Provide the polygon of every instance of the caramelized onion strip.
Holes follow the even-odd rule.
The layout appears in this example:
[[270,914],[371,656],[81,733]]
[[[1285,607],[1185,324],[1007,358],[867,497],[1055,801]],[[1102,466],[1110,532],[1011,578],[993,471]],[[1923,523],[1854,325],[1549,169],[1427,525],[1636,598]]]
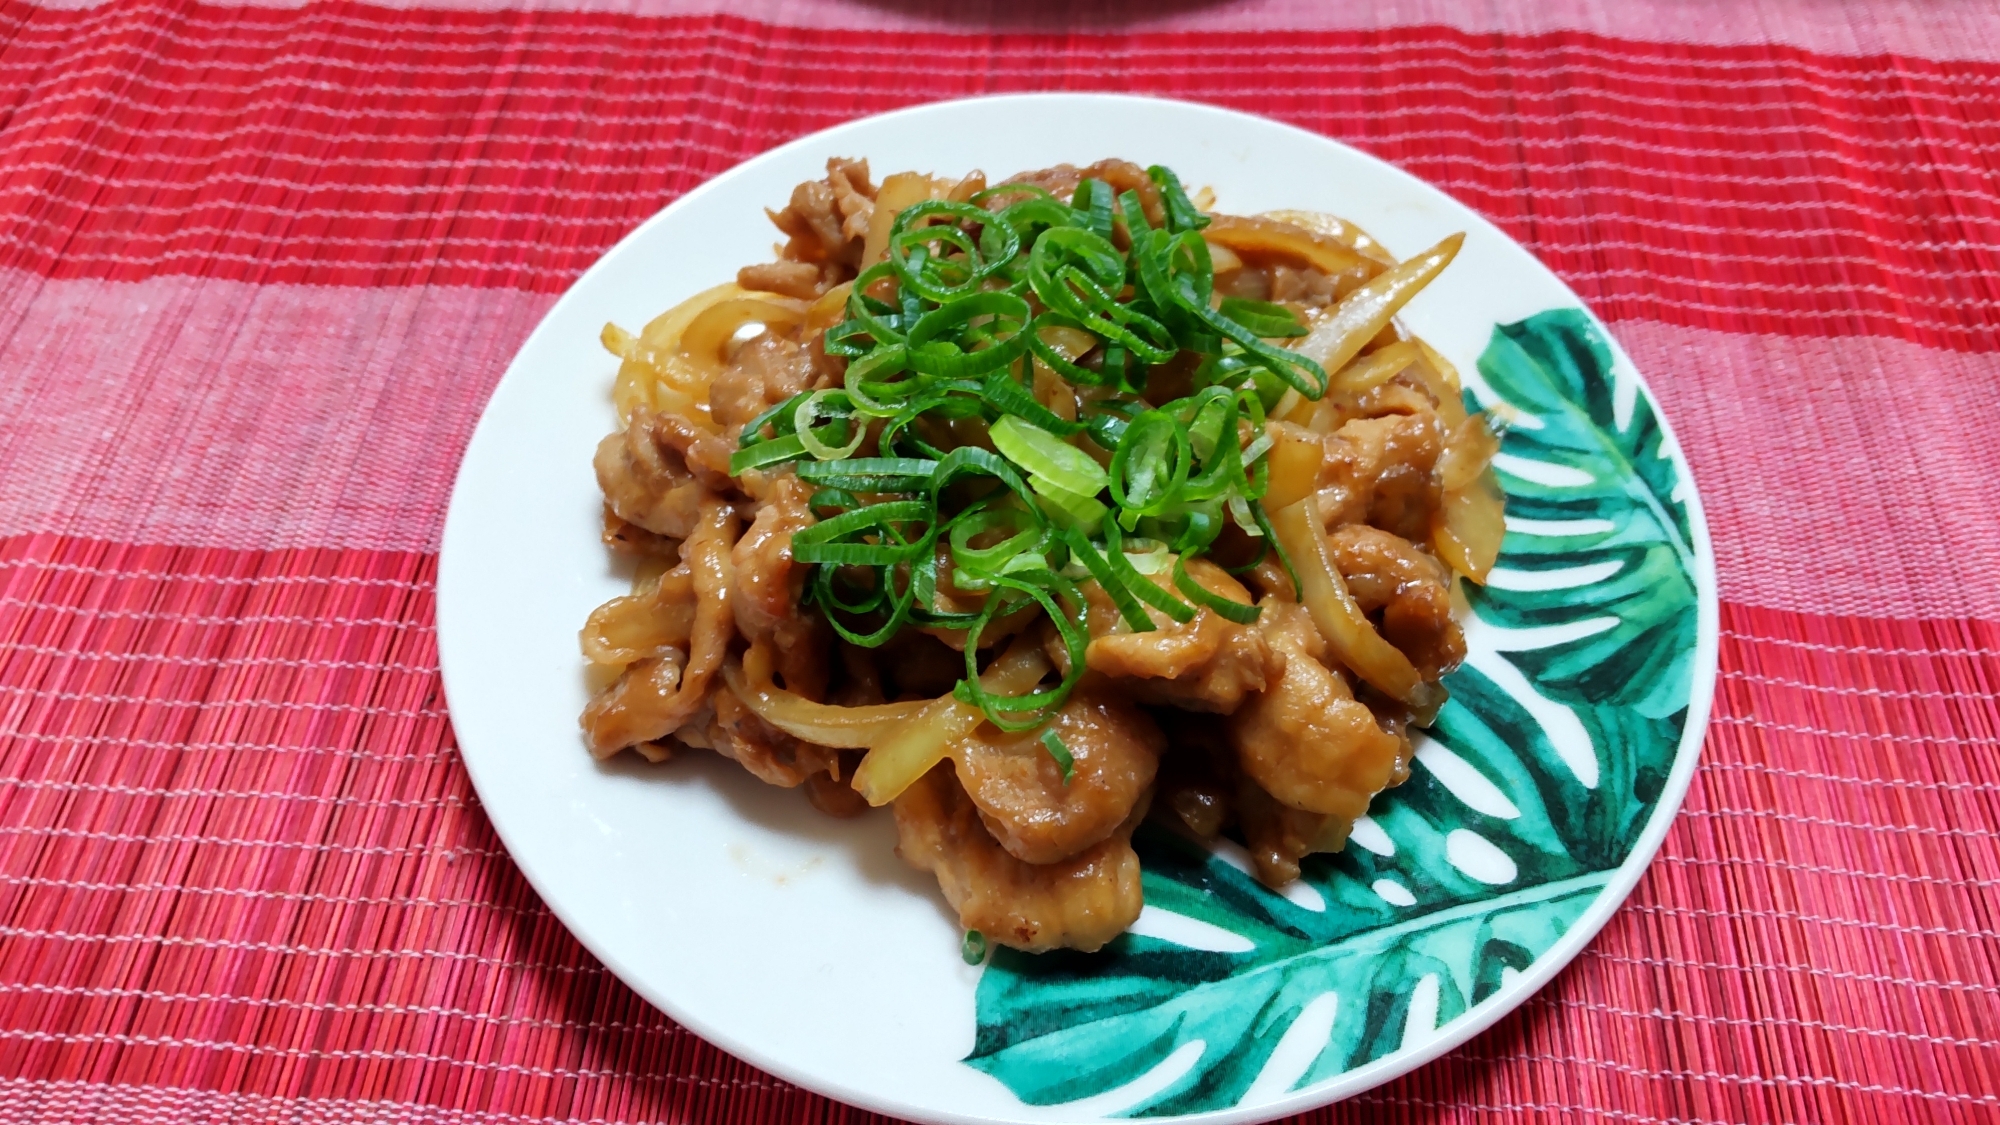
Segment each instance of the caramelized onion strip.
[[1264,503],[1267,511],[1282,510],[1313,494],[1317,487],[1325,456],[1325,445],[1319,435],[1290,424],[1267,423],[1266,431],[1273,443],[1268,455],[1269,473]]
[[1225,247],[1239,254],[1278,255],[1302,262],[1327,275],[1336,275],[1361,266],[1374,273],[1383,264],[1361,254],[1333,239],[1289,222],[1274,219],[1216,215],[1201,234],[1206,241]]
[[1445,450],[1437,464],[1438,481],[1443,491],[1450,492],[1462,490],[1472,484],[1486,469],[1500,449],[1500,439],[1489,423],[1487,414],[1483,412],[1466,416],[1447,436]]
[[864,706],[841,706],[815,702],[774,685],[767,674],[758,679],[742,664],[731,662],[723,666],[722,675],[732,692],[755,714],[769,724],[793,736],[821,746],[840,748],[864,748],[882,741],[909,722],[911,718],[931,704],[922,701]]
[[707,377],[682,359],[677,351],[688,324],[711,306],[747,292],[733,283],[722,284],[691,296],[648,322],[636,336],[608,323],[600,337],[606,348],[623,359],[614,385],[613,396],[621,422],[628,422],[637,408],[654,413],[672,412],[684,416],[706,418],[705,409]]
[[[930,701],[881,741],[873,745],[852,778],[852,786],[872,806],[880,806],[894,799],[947,756],[952,745],[970,735],[985,720],[982,710],[948,695]],[[1035,687],[1053,667],[1037,642],[1023,637],[979,677],[987,692],[997,695],[1019,695]]]
[[623,665],[656,654],[660,648],[685,646],[691,638],[697,605],[691,574],[678,568],[659,576],[659,581],[650,588],[610,600],[593,611],[579,636],[584,655],[596,664]]
[[951,182],[935,180],[930,176],[913,172],[902,172],[885,177],[876,194],[864,245],[860,268],[864,270],[884,259],[894,220],[900,212],[918,203],[945,197]]
[[1328,554],[1320,511],[1315,497],[1309,496],[1274,513],[1271,520],[1279,542],[1288,554],[1300,579],[1302,599],[1314,622],[1339,661],[1365,681],[1389,695],[1414,706],[1428,701],[1436,689],[1425,683],[1411,661],[1378,633],[1352,596]]
[[1420,355],[1416,346],[1408,341],[1398,341],[1358,357],[1335,373],[1329,381],[1329,393],[1360,394],[1386,383],[1416,362]]
[[675,350],[679,356],[710,379],[728,365],[732,341],[746,325],[760,324],[787,337],[795,336],[806,315],[807,307],[804,302],[770,295],[732,296],[708,306],[688,322]]
[[1328,238],[1386,267],[1395,267],[1397,261],[1369,234],[1345,219],[1327,213],[1298,210],[1279,210],[1262,213],[1260,217],[1294,225]]
[[1504,497],[1492,470],[1488,467],[1463,488],[1446,491],[1432,521],[1432,543],[1435,553],[1455,571],[1476,583],[1484,584],[1499,554],[1505,534]]
[[1347,296],[1298,343],[1296,350],[1332,372],[1345,366],[1388,326],[1393,316],[1443,270],[1455,256],[1463,242],[1463,233],[1450,235],[1434,247],[1379,275]]
[[1438,402],[1437,412],[1441,421],[1448,430],[1459,426],[1466,417],[1461,381],[1455,366],[1421,339],[1416,339],[1413,344],[1421,353],[1421,361],[1412,366],[1411,370],[1424,381],[1428,390]]

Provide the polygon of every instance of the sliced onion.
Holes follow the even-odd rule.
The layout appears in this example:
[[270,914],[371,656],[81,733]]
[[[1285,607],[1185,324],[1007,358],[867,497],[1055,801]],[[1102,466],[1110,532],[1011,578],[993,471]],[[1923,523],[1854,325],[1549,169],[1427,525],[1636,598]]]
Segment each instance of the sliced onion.
[[1416,363],[1411,370],[1426,382],[1427,389],[1439,403],[1437,413],[1448,430],[1459,426],[1466,418],[1461,381],[1455,366],[1424,342],[1418,339],[1413,341],[1421,356],[1421,362]]
[[731,691],[760,719],[793,736],[821,746],[843,748],[864,748],[888,737],[930,704],[921,701],[850,707],[815,702],[776,686],[767,679],[753,680],[742,665],[731,661],[721,672]]
[[699,314],[720,301],[745,296],[748,291],[733,283],[724,283],[698,293],[662,313],[646,324],[639,334],[640,343],[648,351],[664,354],[675,351],[688,324]]
[[593,610],[579,636],[584,655],[596,664],[627,664],[657,654],[661,648],[687,645],[692,635],[696,605],[691,577],[686,571],[674,571],[662,576],[659,587],[612,599]]
[[1437,375],[1439,375],[1455,398],[1462,393],[1462,381],[1456,366],[1425,341],[1412,335],[1411,339],[1422,353],[1426,361]]
[[1464,488],[1446,492],[1432,522],[1432,543],[1435,553],[1458,573],[1476,583],[1484,584],[1498,556],[1505,535],[1504,498],[1495,475],[1489,467]]
[[1327,213],[1298,210],[1277,210],[1263,213],[1260,217],[1292,224],[1333,240],[1386,267],[1396,266],[1396,259],[1366,232],[1344,219]]
[[1073,363],[1097,345],[1097,338],[1086,330],[1060,325],[1038,327],[1037,332],[1040,339],[1059,355]]
[[1500,449],[1500,439],[1488,422],[1484,412],[1465,417],[1447,436],[1445,450],[1437,465],[1438,480],[1442,489],[1447,492],[1465,489],[1480,477]]
[[[1290,421],[1292,413],[1301,412],[1301,408],[1310,402],[1296,388],[1288,387],[1268,412],[1268,418]],[[1310,410],[1304,411],[1309,416]]]
[[845,282],[832,288],[811,303],[806,309],[801,335],[807,337],[840,323],[846,317],[846,308],[852,289],[852,282]]
[[1210,256],[1213,275],[1219,276],[1243,269],[1245,264],[1235,252],[1221,243],[1206,240]]
[[746,325],[760,324],[788,336],[794,336],[805,318],[806,306],[802,301],[767,295],[733,296],[712,304],[689,320],[673,352],[710,378],[727,366],[731,344]]
[[1324,460],[1325,446],[1319,435],[1289,424],[1268,423],[1266,429],[1273,441],[1269,457],[1269,477],[1264,502],[1267,511],[1276,511],[1290,506],[1314,493]]
[[[1033,395],[1059,417],[1066,421],[1076,421],[1079,410],[1078,388],[1036,356],[1032,360]],[[1064,360],[1074,363],[1098,345],[1098,339],[1090,333],[1080,329],[1057,325],[1036,328],[1039,339]]]
[[608,321],[600,332],[600,342],[609,353],[622,359],[630,358],[638,351],[639,341],[633,334],[614,323]]
[[1360,267],[1378,267],[1382,264],[1360,254],[1336,240],[1291,223],[1274,219],[1216,215],[1202,233],[1205,240],[1241,254],[1278,255],[1300,261],[1328,275],[1335,275]]
[[944,198],[953,184],[949,181],[939,181],[921,173],[903,172],[886,176],[877,192],[864,245],[860,268],[865,270],[883,260],[894,221],[898,214],[909,207],[928,200]]
[[664,410],[693,403],[692,397],[664,384],[660,370],[647,358],[627,358],[621,365],[613,386],[613,401],[621,427],[628,424],[636,412],[660,413]]
[[[889,803],[947,756],[955,744],[972,734],[985,719],[983,711],[948,694],[928,702],[883,739],[874,743],[853,776],[851,785],[873,807]],[[1018,695],[1033,689],[1052,668],[1047,657],[1034,639],[1019,639],[979,679],[986,692],[998,695]]]
[[1361,394],[1389,381],[1420,359],[1418,348],[1407,342],[1399,341],[1357,357],[1329,379],[1329,393]]
[[1033,397],[1064,422],[1075,422],[1078,415],[1078,404],[1073,385],[1037,359],[1033,366]]
[[[743,295],[746,291],[730,282],[696,294],[651,320],[635,338],[626,333],[620,354],[624,359],[614,386],[614,400],[621,422],[629,422],[634,412],[642,407],[656,413],[672,412],[699,422],[704,418],[708,376],[679,357],[677,348],[689,322],[718,302]],[[601,337],[611,347],[609,336]]]
[[1413,705],[1429,700],[1436,688],[1426,685],[1409,658],[1380,636],[1353,598],[1328,555],[1322,519],[1315,497],[1311,495],[1273,514],[1272,520],[1277,539],[1289,556],[1300,580],[1302,599],[1313,620],[1337,658],[1363,680],[1392,697]]
[[1330,371],[1342,368],[1389,325],[1392,317],[1447,266],[1461,247],[1465,235],[1461,233],[1449,236],[1434,247],[1385,272],[1348,295],[1298,343],[1296,350]]

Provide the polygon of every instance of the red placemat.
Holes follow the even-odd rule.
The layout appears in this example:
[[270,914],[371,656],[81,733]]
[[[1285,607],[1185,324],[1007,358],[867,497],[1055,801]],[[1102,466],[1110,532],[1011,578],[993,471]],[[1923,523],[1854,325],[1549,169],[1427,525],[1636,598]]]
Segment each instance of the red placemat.
[[436,674],[432,575],[451,473],[487,392],[553,296],[628,229],[701,180],[780,141],[875,110],[994,90],[1115,88],[1205,100],[1274,116],[1358,145],[1444,187],[1536,250],[1608,320],[1666,404],[1708,502],[1725,602],[1716,716],[1685,811],[1634,898],[1555,984],[1465,1049],[1310,1121],[2000,1121],[2000,430],[2000,14],[1975,3],[1630,3],[1347,5],[747,0],[236,7],[68,3],[0,6],[0,1121],[780,1122],[873,1120],[755,1072],[648,1008],[577,946],[502,853],[458,761]]

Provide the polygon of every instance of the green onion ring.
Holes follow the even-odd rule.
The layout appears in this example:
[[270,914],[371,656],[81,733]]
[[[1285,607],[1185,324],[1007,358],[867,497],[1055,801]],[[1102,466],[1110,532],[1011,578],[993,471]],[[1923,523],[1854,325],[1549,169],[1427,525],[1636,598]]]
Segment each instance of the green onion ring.
[[736,477],[750,470],[767,468],[806,456],[807,452],[802,440],[796,433],[784,437],[765,441],[746,449],[741,449],[732,455],[730,461],[730,474]]
[[859,419],[851,415],[836,417],[829,420],[844,422],[850,434],[843,446],[837,447],[828,444],[813,431],[812,427],[823,404],[836,397],[844,404],[847,399],[845,391],[826,389],[811,393],[799,405],[795,414],[794,430],[806,450],[819,462],[834,461],[849,457],[861,444],[866,436],[866,427],[860,424]]
[[1080,532],[1068,528],[1063,534],[1073,556],[1077,558],[1098,582],[1133,632],[1153,632],[1156,626],[1142,605],[1106,560]]
[[1261,607],[1237,602],[1207,589],[1194,580],[1185,567],[1185,556],[1175,559],[1173,581],[1175,588],[1192,602],[1238,624],[1247,625],[1254,623],[1261,615]]
[[[1192,458],[1189,435],[1176,420],[1159,410],[1148,410],[1135,417],[1127,426],[1114,452],[1108,473],[1110,492],[1115,502],[1124,510],[1142,515],[1157,513],[1175,500],[1188,479]],[[1155,451],[1144,446],[1157,435],[1164,435],[1165,449]],[[1146,492],[1162,475],[1163,468],[1166,483]]]
[[1106,556],[1112,571],[1138,598],[1180,623],[1186,623],[1194,618],[1196,611],[1138,572],[1125,557],[1122,541],[1115,519],[1104,522],[1106,541]]

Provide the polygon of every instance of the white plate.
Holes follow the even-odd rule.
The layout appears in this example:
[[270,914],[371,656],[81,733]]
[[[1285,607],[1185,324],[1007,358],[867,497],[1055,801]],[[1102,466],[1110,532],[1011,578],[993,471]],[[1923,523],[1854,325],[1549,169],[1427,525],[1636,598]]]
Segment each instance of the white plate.
[[[1499,734],[1470,723],[1428,748],[1413,778],[1342,859],[1285,900],[1260,892],[1221,856],[1200,870],[1247,906],[1150,908],[1137,947],[1226,974],[1221,985],[1184,988],[1147,1023],[1114,1020],[1031,1041],[973,1067],[979,970],[960,962],[958,929],[932,881],[897,860],[888,816],[838,823],[710,754],[688,754],[655,768],[630,755],[599,765],[583,750],[576,719],[587,698],[576,633],[592,608],[627,588],[598,539],[599,503],[590,454],[615,421],[607,393],[617,364],[596,342],[606,320],[635,329],[672,304],[770,256],[776,235],[763,214],[836,155],[866,157],[876,171],[1009,172],[1112,156],[1172,166],[1192,185],[1213,185],[1222,211],[1310,208],[1347,216],[1404,256],[1459,230],[1468,236],[1456,263],[1406,311],[1405,321],[1458,365],[1484,400],[1494,392],[1474,374],[1498,327],[1581,302],[1514,241],[1461,205],[1383,162],[1296,128],[1201,105],[1102,95],[1028,95],[937,104],[861,120],[794,142],[733,169],[650,218],[576,282],[527,341],[489,402],[461,466],[444,533],[438,599],[441,662],[461,751],[495,828],[535,888],[584,945],[641,995],[707,1039],[789,1081],[869,1109],[932,1122],[1033,1122],[1194,1111],[1193,1120],[1244,1121],[1303,1111],[1388,1080],[1464,1042],[1546,983],[1602,925],[1636,882],[1677,809],[1695,763],[1713,682],[1716,627],[1712,554],[1687,469],[1626,358],[1579,312],[1556,313],[1557,341],[1596,363],[1597,414],[1552,406],[1558,425],[1516,429],[1509,439],[1508,485],[1511,524],[1506,574],[1471,629],[1474,669],[1454,684]],[[1257,944],[1230,931],[1244,909],[1284,932],[1288,959],[1239,977],[1219,949]],[[1640,689],[1592,687],[1543,658],[1580,652],[1640,668]],[[1673,644],[1633,649],[1626,626],[1656,611],[1670,620]],[[1614,796],[1629,814],[1615,838],[1578,835]],[[1287,982],[1262,1021],[1243,1022],[1259,982]],[[1638,555],[1598,518],[1606,511],[1652,545]],[[990,1004],[989,1033],[1019,1029]],[[1382,913],[1361,936],[1327,937]],[[1651,733],[1629,747],[1625,715]],[[1177,888],[1148,882],[1149,903]],[[1058,1025],[1084,1018],[1038,1008]]]

